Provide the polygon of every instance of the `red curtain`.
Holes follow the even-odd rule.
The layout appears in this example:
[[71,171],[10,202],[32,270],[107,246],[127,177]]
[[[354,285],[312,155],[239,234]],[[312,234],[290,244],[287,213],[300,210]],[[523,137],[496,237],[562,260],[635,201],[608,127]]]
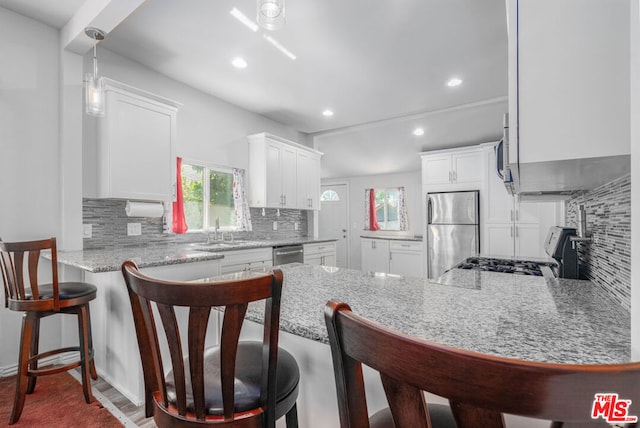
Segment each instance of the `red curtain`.
[[376,211],[375,196],[375,192],[373,188],[369,190],[369,220],[370,224],[369,230],[376,231],[380,229],[377,219]]
[[181,234],[185,233],[188,229],[185,217],[182,184],[181,170],[182,158],[178,156],[177,160],[176,183],[176,200],[173,204],[172,229],[174,233]]

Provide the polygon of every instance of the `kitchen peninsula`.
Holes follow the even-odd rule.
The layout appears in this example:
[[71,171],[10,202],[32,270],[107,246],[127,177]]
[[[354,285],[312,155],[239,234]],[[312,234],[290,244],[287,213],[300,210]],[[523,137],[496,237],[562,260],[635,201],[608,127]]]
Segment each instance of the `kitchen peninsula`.
[[[323,316],[326,300],[333,299],[348,302],[355,312],[401,332],[452,346],[490,354],[529,360],[580,364],[628,362],[630,358],[630,313],[589,281],[563,280],[488,272],[453,270],[434,281],[324,266],[291,264],[281,266],[284,276],[281,310],[281,345],[295,356],[301,368],[302,380],[298,405],[301,426],[337,426],[337,406],[331,359]],[[112,322],[94,331],[98,367],[101,375],[136,404],[141,404],[142,380],[129,304],[119,271],[94,274],[85,270],[86,280],[96,280],[98,275],[107,275],[117,285],[110,286],[99,280],[99,299],[105,299],[104,310],[114,312],[108,315]],[[198,257],[218,257],[221,253],[191,256],[193,263],[172,264],[173,258],[142,270],[149,275],[174,279],[177,269],[205,278],[211,276],[197,266],[208,262]],[[251,305],[242,334],[248,338],[261,337],[261,326],[255,322],[261,320],[263,305]],[[383,397],[374,383],[369,402],[371,412],[384,405]],[[260,274],[269,267],[226,275],[240,278]],[[101,325],[100,304],[92,307],[94,327]],[[212,343],[217,340],[217,329],[210,326]],[[69,263],[69,259],[63,252],[59,261]],[[367,372],[367,378],[379,383],[379,379]]]

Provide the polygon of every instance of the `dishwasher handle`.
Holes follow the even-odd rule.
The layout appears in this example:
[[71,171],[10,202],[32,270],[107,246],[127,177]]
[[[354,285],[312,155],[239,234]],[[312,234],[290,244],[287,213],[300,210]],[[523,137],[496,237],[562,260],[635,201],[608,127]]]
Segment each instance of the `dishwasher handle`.
[[303,250],[284,251],[280,251],[276,250],[274,254],[278,256],[290,255],[295,254],[303,253]]

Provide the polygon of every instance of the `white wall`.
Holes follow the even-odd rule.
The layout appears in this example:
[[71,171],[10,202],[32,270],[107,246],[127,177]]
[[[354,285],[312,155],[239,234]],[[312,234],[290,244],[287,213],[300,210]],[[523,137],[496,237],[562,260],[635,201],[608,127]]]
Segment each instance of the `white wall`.
[[[248,168],[248,146],[245,137],[253,133],[268,132],[302,144],[307,144],[307,137],[292,128],[243,109],[169,78],[136,62],[105,49],[98,48],[98,57],[99,73],[101,75],[173,100],[183,104],[178,110],[176,155],[184,158],[207,161],[220,166]],[[97,119],[85,116],[85,149],[84,162],[85,168],[83,180],[86,187],[85,194],[89,194],[95,190],[95,168],[86,168],[95,162],[95,134],[91,123]],[[85,56],[85,70],[91,70],[92,52]]]
[[[3,59],[0,69],[0,169],[3,179],[0,188],[0,237],[7,241],[37,239],[59,235],[60,217],[59,166],[58,162],[59,142],[59,38],[58,31],[0,7],[0,49]],[[4,373],[6,366],[17,366],[21,314],[4,308],[4,297],[0,297],[0,377]],[[43,348],[59,342],[60,338],[58,319],[52,318],[42,330]]]
[[[348,250],[350,263],[349,267],[353,269],[361,269],[361,235],[377,236],[384,235],[404,235],[412,237],[417,234],[422,234],[423,223],[421,205],[421,171],[415,171],[397,174],[386,174],[370,176],[349,177],[323,180],[322,184],[339,183],[349,183],[349,208],[350,242]],[[364,220],[364,193],[366,188],[379,188],[400,187],[405,186],[409,230],[405,232],[379,231],[373,232],[363,230]]]

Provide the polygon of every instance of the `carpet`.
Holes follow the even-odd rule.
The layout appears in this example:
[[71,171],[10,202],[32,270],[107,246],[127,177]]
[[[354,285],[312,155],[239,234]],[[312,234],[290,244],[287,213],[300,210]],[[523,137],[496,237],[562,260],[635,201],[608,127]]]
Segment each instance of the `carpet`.
[[[70,374],[64,372],[58,374],[39,377],[34,392],[26,396],[24,408],[20,419],[11,427],[41,427],[64,428],[70,427],[97,428],[122,428],[123,424],[117,419],[96,399],[90,404],[85,403],[82,387]],[[9,426],[8,423],[13,404],[15,389],[15,375],[10,377],[0,378],[0,427]]]

